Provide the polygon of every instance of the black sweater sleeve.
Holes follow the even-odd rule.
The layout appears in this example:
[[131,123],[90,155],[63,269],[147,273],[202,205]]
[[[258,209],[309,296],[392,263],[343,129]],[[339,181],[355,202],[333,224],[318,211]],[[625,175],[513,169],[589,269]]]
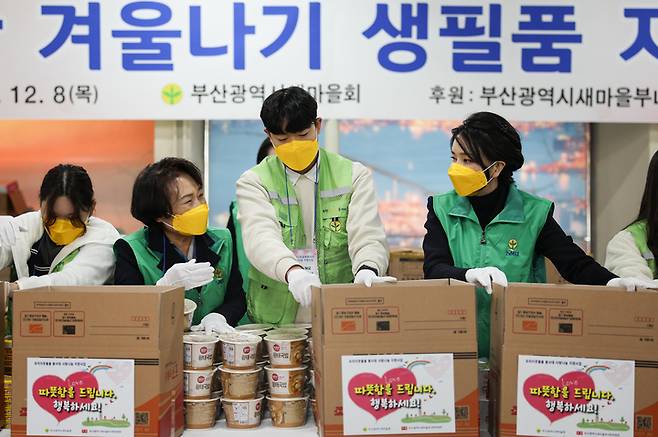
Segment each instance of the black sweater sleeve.
[[593,285],[605,285],[612,279],[618,277],[599,264],[582,250],[578,245],[574,243],[572,238],[565,233],[553,217],[553,207],[550,212],[546,222],[538,237],[535,248],[536,252],[551,260],[564,279],[574,284]]
[[447,236],[443,227],[434,212],[433,205],[433,198],[429,197],[427,206],[428,210],[427,219],[425,225],[427,232],[424,238],[423,244],[424,256],[424,275],[426,279],[437,279],[450,278],[462,281],[466,281],[465,276],[467,269],[454,266],[454,261],[450,249]]
[[139,268],[135,255],[128,242],[127,242],[121,238],[115,242],[114,247],[116,262],[114,276],[114,285],[144,285],[144,279]]
[[237,253],[234,239],[233,256],[232,266],[225,296],[224,301],[216,310],[216,312],[223,315],[231,326],[236,326],[238,322],[242,319],[246,311],[246,302],[245,293],[243,290],[243,280],[239,268]]

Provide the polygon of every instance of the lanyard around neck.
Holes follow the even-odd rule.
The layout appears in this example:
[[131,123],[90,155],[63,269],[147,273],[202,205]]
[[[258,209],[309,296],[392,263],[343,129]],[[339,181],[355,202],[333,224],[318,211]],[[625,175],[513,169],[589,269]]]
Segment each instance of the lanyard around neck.
[[[320,164],[319,159],[316,163],[316,169],[314,185],[314,198],[312,239],[313,247],[316,247],[317,214],[318,192],[318,181],[320,169]],[[291,201],[289,193],[288,181],[288,177],[285,165],[284,167],[284,175],[286,183],[285,187],[286,191],[286,199],[288,214],[289,235],[291,248],[294,248],[294,241],[292,229],[291,213],[291,209],[290,205]],[[301,174],[300,177],[304,177]]]

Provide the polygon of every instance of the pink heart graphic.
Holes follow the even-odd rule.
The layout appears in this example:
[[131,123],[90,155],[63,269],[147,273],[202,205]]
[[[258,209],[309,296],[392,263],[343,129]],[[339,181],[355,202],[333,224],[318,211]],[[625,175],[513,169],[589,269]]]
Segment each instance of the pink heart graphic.
[[375,410],[370,403],[373,396],[357,395],[354,389],[357,387],[363,387],[369,384],[383,384],[381,385],[391,384],[392,388],[392,395],[386,398],[398,401],[411,399],[413,396],[406,393],[401,395],[397,394],[397,385],[400,384],[416,384],[416,379],[414,374],[406,368],[395,368],[387,372],[381,377],[372,373],[362,373],[355,376],[349,381],[348,386],[349,394],[352,401],[358,406],[370,414],[377,420],[395,411],[394,409],[383,409]]
[[[55,400],[63,401],[76,402],[80,404],[88,404],[93,402],[94,400],[87,397],[81,398],[79,395],[79,388],[89,388],[98,389],[98,383],[95,377],[91,374],[87,372],[77,372],[70,375],[64,380],[57,376],[51,375],[46,375],[39,378],[33,383],[32,392],[33,397],[39,406],[53,416],[59,422],[64,420],[79,413],[79,411],[73,412],[68,412],[64,411],[58,412],[53,405]],[[39,395],[39,389],[48,389],[52,387],[63,387],[67,389],[71,386],[74,390],[74,397],[69,399],[68,395],[64,398],[58,397],[48,397]]]
[[[544,374],[537,374],[530,377],[525,381],[523,388],[524,397],[530,405],[549,419],[551,423],[574,414],[573,412],[562,412],[556,411],[552,413],[545,407],[546,400],[549,400],[569,402],[575,405],[588,404],[590,401],[580,398],[575,398],[573,389],[577,387],[582,388],[588,388],[594,390],[595,384],[592,378],[586,373],[579,371],[574,371],[562,375],[559,380],[550,375]],[[544,386],[569,387],[569,399],[559,398],[549,398],[530,394],[530,389]]]

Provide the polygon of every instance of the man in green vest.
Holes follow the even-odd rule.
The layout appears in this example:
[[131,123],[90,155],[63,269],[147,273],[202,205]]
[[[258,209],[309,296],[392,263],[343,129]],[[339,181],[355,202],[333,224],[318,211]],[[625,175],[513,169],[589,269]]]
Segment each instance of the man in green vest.
[[311,288],[323,284],[348,283],[353,282],[370,286],[374,283],[395,281],[394,278],[380,276],[388,267],[388,250],[383,226],[379,217],[372,175],[365,166],[318,147],[321,119],[317,117],[317,103],[309,93],[297,86],[276,91],[265,100],[260,115],[267,134],[275,148],[275,154],[243,174],[237,182],[238,218],[241,225],[245,252],[252,266],[249,272],[249,289],[247,293],[247,311],[252,322],[277,324],[310,321]]

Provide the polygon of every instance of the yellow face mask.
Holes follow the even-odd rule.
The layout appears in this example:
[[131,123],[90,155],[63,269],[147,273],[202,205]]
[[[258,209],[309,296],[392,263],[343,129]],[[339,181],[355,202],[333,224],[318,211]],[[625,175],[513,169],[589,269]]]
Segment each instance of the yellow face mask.
[[53,224],[45,227],[47,234],[54,243],[59,246],[65,246],[71,243],[85,233],[86,228],[83,226],[76,226],[69,219],[57,218]]
[[485,172],[497,162],[494,162],[484,170],[478,171],[456,163],[453,163],[448,170],[448,175],[458,195],[463,196],[468,196],[478,191],[487,186],[491,179],[487,180]]
[[319,145],[317,139],[313,140],[295,140],[275,147],[275,153],[284,164],[287,167],[297,172],[303,171],[308,168],[316,157],[319,149]]
[[180,215],[174,215],[173,218],[171,227],[180,234],[187,236],[203,235],[207,230],[209,210],[207,203],[202,204],[197,206]]

